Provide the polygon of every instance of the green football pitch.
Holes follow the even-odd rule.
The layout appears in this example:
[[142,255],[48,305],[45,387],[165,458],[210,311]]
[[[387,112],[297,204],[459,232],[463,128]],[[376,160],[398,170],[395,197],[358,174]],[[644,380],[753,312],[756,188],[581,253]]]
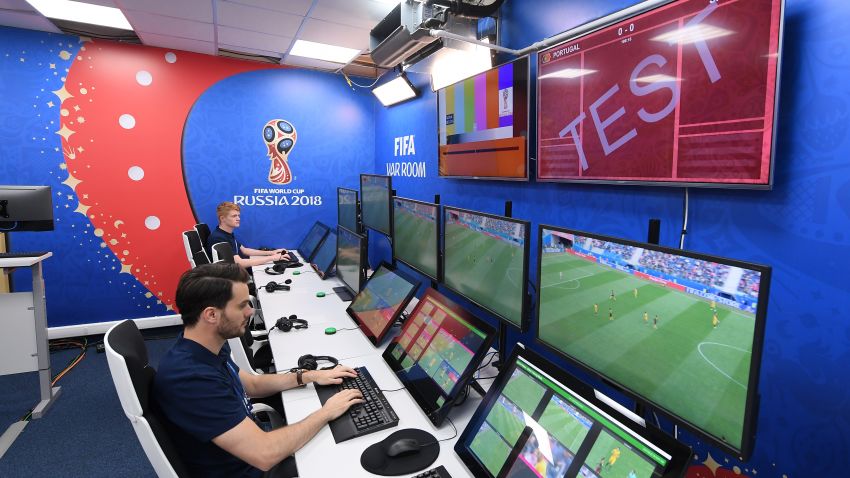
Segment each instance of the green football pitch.
[[379,188],[375,191],[364,191],[362,202],[362,218],[368,218],[370,222],[367,227],[371,227],[383,231],[390,232],[389,221],[389,211],[386,199],[386,191]]
[[[740,448],[755,321],[753,315],[717,304],[718,326],[713,328],[711,304],[705,300],[566,253],[543,254],[540,297],[539,336],[543,341],[713,435]],[[594,310],[594,304],[598,304],[598,314]]]
[[436,278],[437,264],[437,245],[436,224],[420,217],[403,208],[396,207],[394,215],[394,235],[393,244],[396,256],[431,276]]
[[519,326],[522,321],[522,297],[525,292],[522,274],[523,247],[500,240],[457,224],[447,224],[445,234],[445,259],[444,282],[454,290],[508,319]]

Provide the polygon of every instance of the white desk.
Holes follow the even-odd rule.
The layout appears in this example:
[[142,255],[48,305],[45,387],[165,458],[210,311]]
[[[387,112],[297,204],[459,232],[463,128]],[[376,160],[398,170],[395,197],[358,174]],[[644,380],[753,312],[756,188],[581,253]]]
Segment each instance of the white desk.
[[[366,366],[380,388],[386,390],[401,388],[401,383],[380,355],[400,329],[394,328],[379,347],[374,347],[359,329],[339,331],[333,335],[324,335],[325,327],[354,328],[357,324],[344,312],[350,302],[343,302],[332,292],[321,298],[315,296],[316,291],[331,292],[332,288],[341,284],[338,279],[330,278],[324,281],[312,272],[293,276],[288,268],[284,274],[275,276],[266,274],[263,266],[255,266],[254,271],[255,284],[263,285],[272,280],[279,283],[292,278],[291,290],[270,293],[258,288],[258,293],[267,327],[271,327],[278,317],[294,314],[309,321],[310,328],[283,333],[276,330],[270,333],[269,339],[277,369],[284,369],[295,365],[299,356],[308,353],[315,355],[331,355],[350,367]],[[304,478],[322,478],[339,475],[342,469],[347,477],[376,477],[361,467],[359,458],[365,448],[404,428],[416,428],[427,431],[440,440],[454,435],[454,430],[447,419],[439,429],[434,427],[406,390],[384,393],[399,418],[398,426],[336,444],[329,426],[324,428],[304,447],[295,454],[300,476]],[[440,455],[432,467],[443,465],[454,478],[472,476],[454,452],[454,445],[483,398],[472,390],[465,403],[453,409],[449,415],[457,430],[457,437],[440,443]],[[303,388],[290,390],[281,393],[288,421],[292,423],[299,421],[322,407],[312,383]],[[489,367],[481,372],[485,376],[495,375],[495,369]],[[486,381],[481,386],[489,387],[492,382]],[[312,270],[306,265],[298,270]]]
[[[3,365],[0,374],[15,373],[38,370],[39,374],[40,402],[33,408],[32,419],[42,418],[61,391],[61,387],[55,387],[51,385],[52,378],[48,340],[44,282],[42,276],[42,261],[52,256],[51,252],[38,257],[0,258],[0,269],[9,269],[21,267],[30,267],[32,275],[32,293],[0,294],[0,316],[17,321],[3,324]],[[20,421],[12,424],[0,438],[0,458],[4,455],[28,422]],[[8,356],[11,350],[14,355],[24,353],[24,357]],[[31,320],[21,321],[21,312]]]

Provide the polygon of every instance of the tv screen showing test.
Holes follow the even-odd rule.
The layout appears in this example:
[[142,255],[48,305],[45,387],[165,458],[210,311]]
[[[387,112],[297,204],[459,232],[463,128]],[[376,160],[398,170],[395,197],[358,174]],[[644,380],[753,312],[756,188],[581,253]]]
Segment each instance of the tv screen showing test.
[[683,421],[721,445],[740,452],[746,450],[753,418],[754,385],[757,380],[770,269],[762,266],[541,225],[538,338],[542,343]]
[[393,251],[394,257],[433,279],[438,281],[438,251],[439,244],[438,209],[437,205],[397,197],[392,200],[394,205],[393,234]]
[[445,240],[444,249],[444,284],[473,302],[518,328],[522,328],[526,301],[527,261],[529,233],[528,222],[449,207],[444,207]]
[[772,160],[777,107],[783,0],[718,1],[714,0],[676,0],[630,17],[614,13],[606,26],[573,36],[567,41],[538,52],[538,123],[537,178],[542,181],[657,183],[726,187],[768,188],[772,183]]
[[414,283],[388,268],[386,264],[382,264],[372,275],[349,306],[348,311],[356,321],[365,335],[373,344],[378,345],[392,326],[415,293],[419,283]]
[[391,178],[387,176],[370,175],[360,174],[361,188],[361,219],[363,225],[389,236],[391,234],[390,219],[390,212],[391,204],[390,200],[391,190]]
[[435,426],[439,427],[486,354],[494,338],[495,329],[471,314],[435,290],[429,288],[420,300],[398,336],[392,341],[383,354],[385,360]]
[[507,364],[457,442],[455,449],[475,477],[552,478],[571,477],[594,478],[652,478],[680,476],[690,457],[690,448],[666,435],[649,439],[630,428],[620,419],[590,397],[585,389],[575,387],[543,370],[543,359],[528,357],[524,351]]

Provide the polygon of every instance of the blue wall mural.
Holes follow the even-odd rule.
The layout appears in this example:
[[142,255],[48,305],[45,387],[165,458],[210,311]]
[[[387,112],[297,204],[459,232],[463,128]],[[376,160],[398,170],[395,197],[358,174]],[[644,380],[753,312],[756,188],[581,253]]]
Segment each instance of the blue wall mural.
[[[850,143],[847,129],[850,94],[850,33],[840,26],[850,20],[850,3],[840,0],[787,0],[775,167],[775,183],[772,191],[691,189],[687,249],[770,265],[773,271],[760,385],[761,399],[756,446],[748,463],[727,455],[680,431],[680,437],[695,448],[695,464],[688,476],[843,476],[850,443],[846,362],[850,359],[850,325],[841,315],[850,299],[850,282],[844,277],[850,266]],[[436,97],[430,90],[427,77],[410,75],[423,94],[419,99],[389,108],[379,107],[376,122],[376,172],[387,173],[387,165],[401,161],[426,162],[426,177],[393,177],[393,185],[399,195],[427,201],[440,193],[443,204],[501,214],[504,200],[512,200],[514,217],[544,223],[638,240],[646,240],[648,218],[661,218],[661,244],[677,248],[683,215],[683,188],[674,188],[528,183],[441,179],[437,177]],[[593,1],[513,0],[504,4],[501,23],[504,46],[517,49],[636,3],[622,0]],[[393,153],[395,137],[415,135],[416,155],[402,158]],[[384,240],[370,244],[371,263],[390,256]],[[533,333],[510,333],[510,339],[533,344]],[[532,277],[536,277],[536,254],[532,246]],[[661,425],[672,434],[673,426],[662,420]],[[543,354],[569,368],[553,354]],[[536,228],[531,241],[536,245]]]
[[[270,246],[294,248],[316,219],[330,225],[336,224],[336,188],[338,184],[357,184],[359,172],[371,169],[374,159],[374,108],[372,96],[367,90],[351,91],[341,77],[311,71],[289,69],[244,73],[219,82],[197,100],[187,120],[183,140],[183,161],[187,186],[194,209],[199,218],[214,227],[217,223],[215,208],[220,201],[233,201],[241,205],[243,222],[236,233],[250,247]],[[277,142],[269,149],[263,135],[267,122],[277,119],[284,120],[294,128],[294,134],[280,140],[295,138],[290,149],[277,154]],[[291,173],[291,182],[277,184],[270,182],[268,174],[276,156],[286,157]],[[280,129],[273,123],[270,130]]]

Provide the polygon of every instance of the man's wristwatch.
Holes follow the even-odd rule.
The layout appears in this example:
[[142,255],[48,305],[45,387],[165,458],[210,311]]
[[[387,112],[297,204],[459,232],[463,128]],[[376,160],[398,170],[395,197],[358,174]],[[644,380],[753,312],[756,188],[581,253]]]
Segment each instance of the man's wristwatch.
[[296,378],[298,386],[302,387],[306,385],[303,381],[303,376],[304,370],[302,369],[298,369],[296,373]]

